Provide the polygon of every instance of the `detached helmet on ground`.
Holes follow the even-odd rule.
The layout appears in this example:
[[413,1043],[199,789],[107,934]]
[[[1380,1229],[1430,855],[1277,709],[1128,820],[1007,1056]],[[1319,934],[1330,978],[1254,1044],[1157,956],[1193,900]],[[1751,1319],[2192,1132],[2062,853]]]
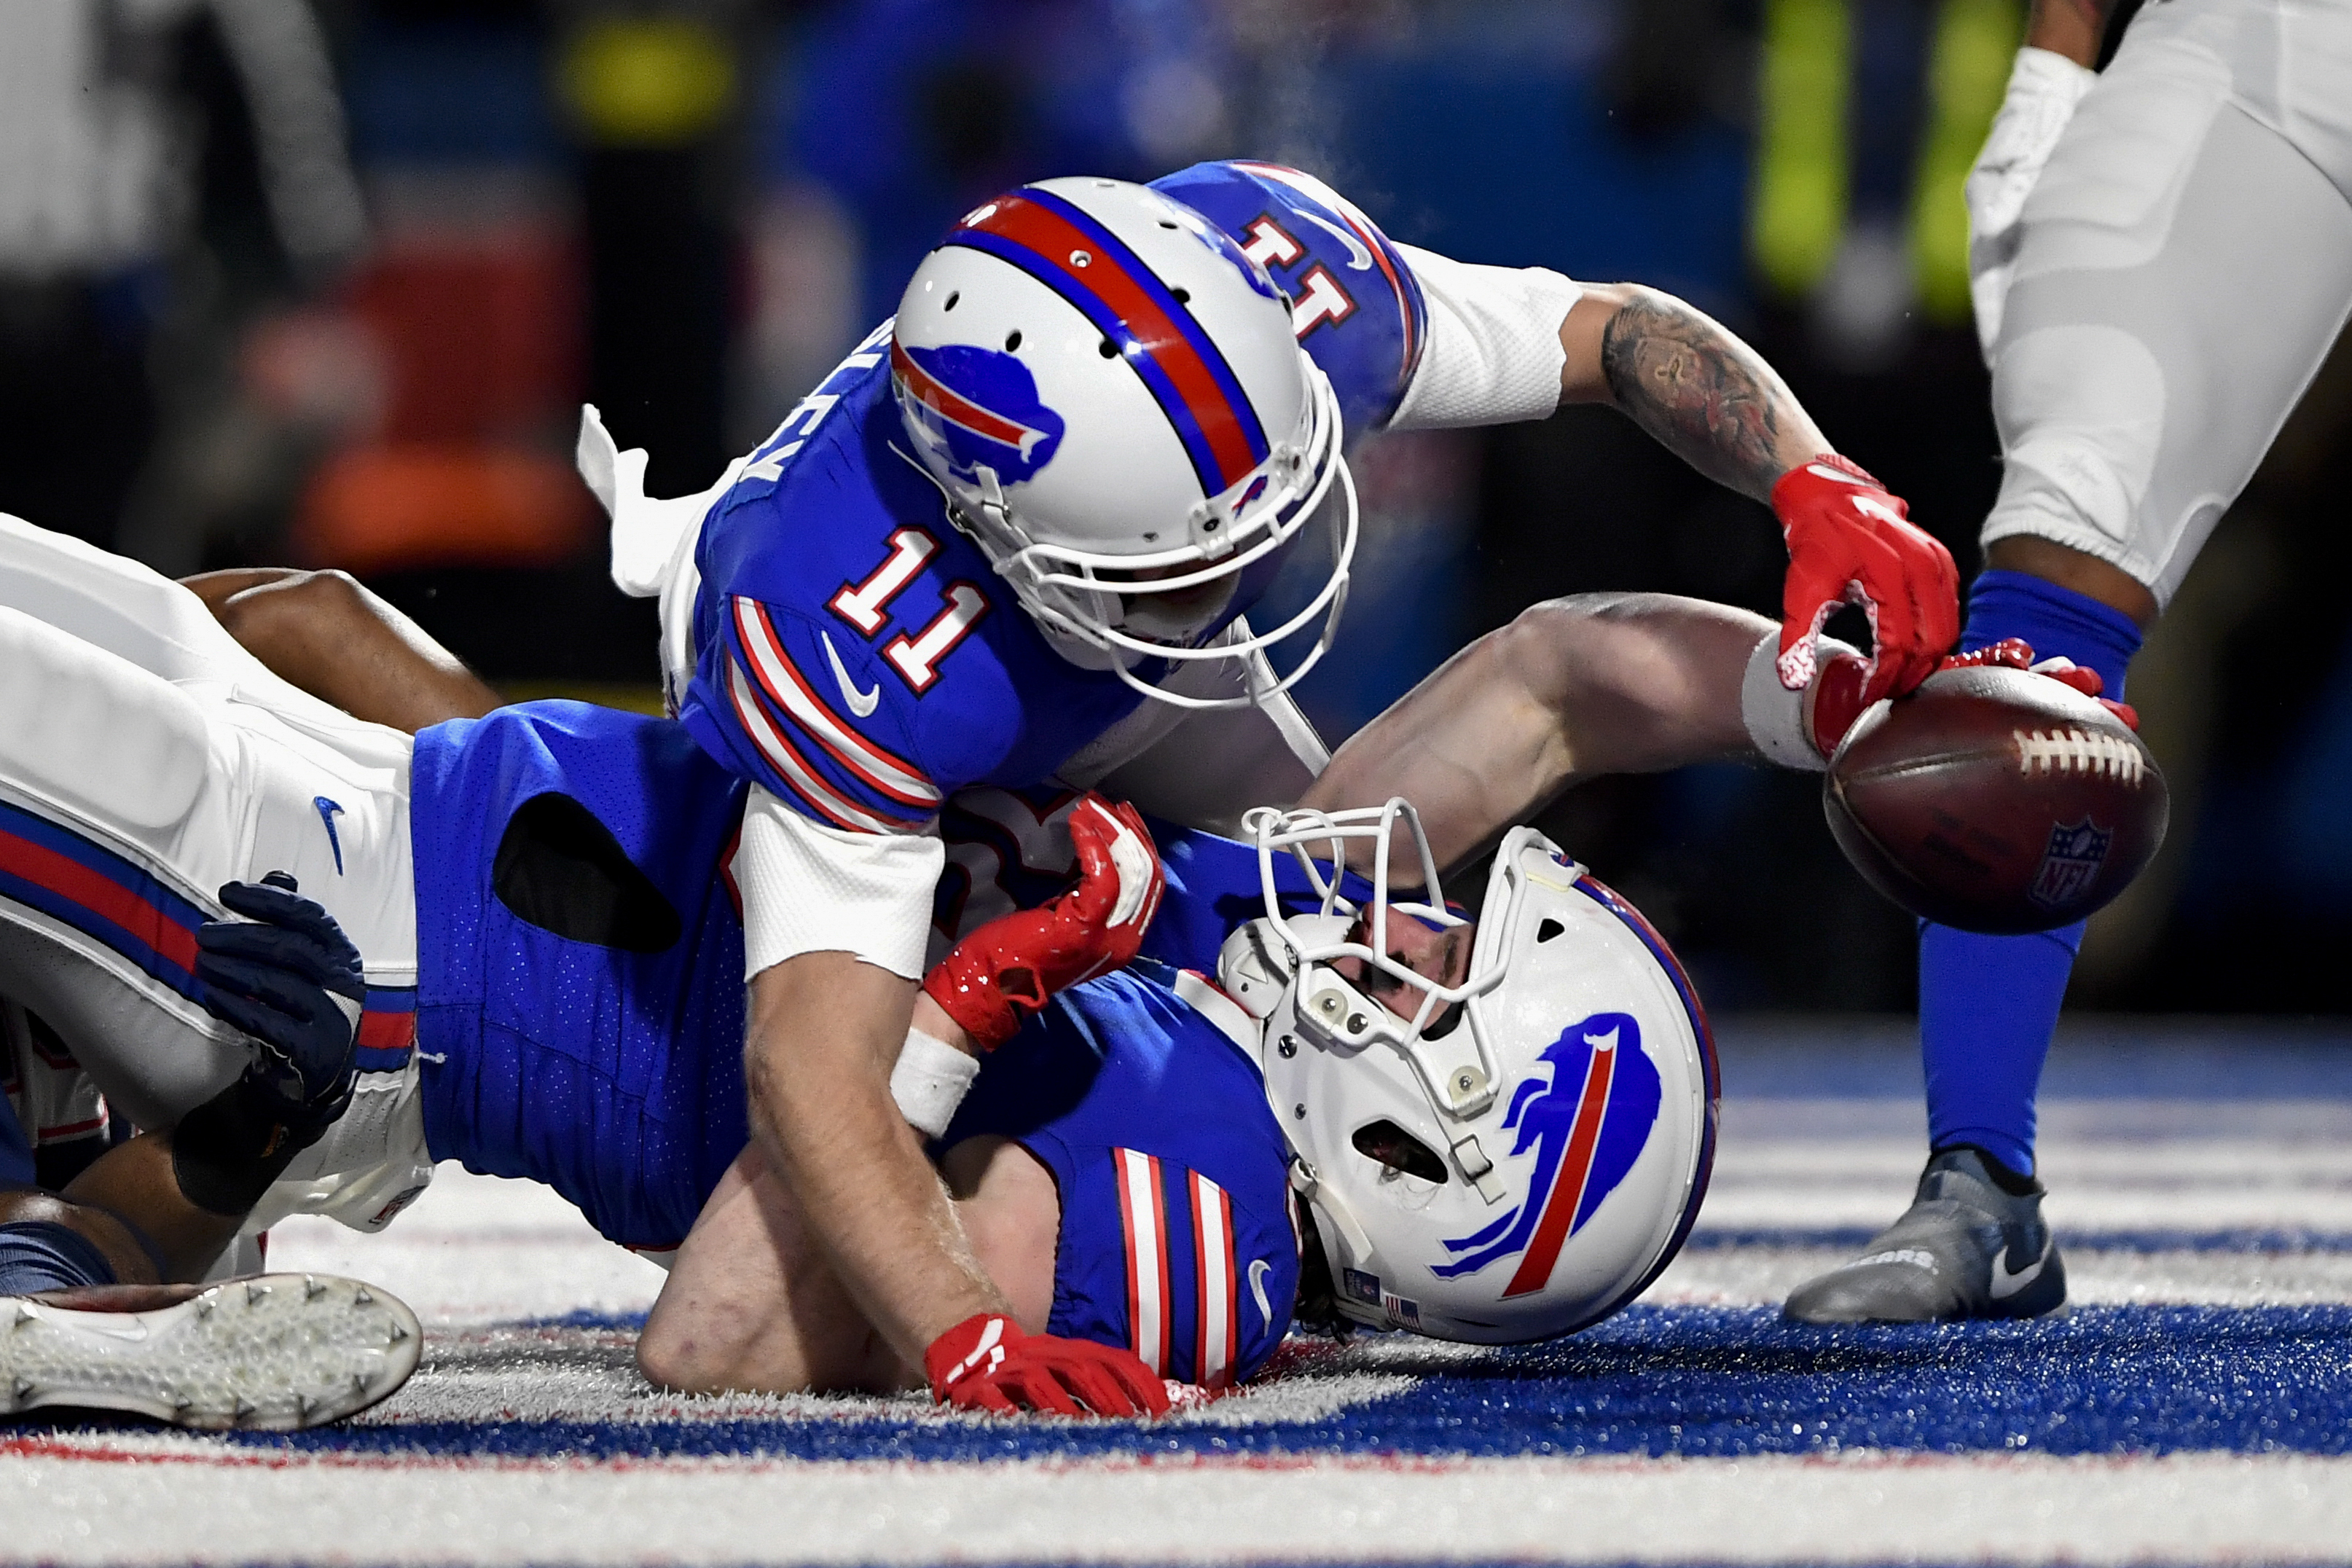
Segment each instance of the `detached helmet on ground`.
[[[1360,1322],[1478,1343],[1516,1343],[1568,1333],[1613,1313],[1644,1289],[1677,1251],[1702,1202],[1712,1163],[1718,1082],[1713,1042],[1696,995],[1671,952],[1641,915],[1530,826],[1512,829],[1496,854],[1465,978],[1448,987],[1391,959],[1387,932],[1402,919],[1453,926],[1417,816],[1398,799],[1377,810],[1253,816],[1269,915],[1235,932],[1221,958],[1221,981],[1262,1024],[1267,1097],[1292,1145],[1294,1182],[1314,1214],[1340,1312]],[[1331,967],[1352,957],[1420,994],[1400,1017]],[[1370,900],[1360,906],[1344,898],[1335,868],[1349,839],[1374,840]],[[1287,854],[1305,866],[1321,907],[1290,913],[1276,899],[1275,859]],[[1410,837],[1419,902],[1391,901],[1388,886],[1392,843]]]
[[[1143,186],[1109,179],[1064,178],[1021,187],[974,208],[918,268],[902,299],[890,347],[894,386],[916,460],[944,491],[955,517],[1065,658],[1113,670],[1150,696],[1187,707],[1241,706],[1297,681],[1327,649],[1343,606],[1358,517],[1333,388],[1292,336],[1288,307],[1263,268],[1196,213]],[[1235,626],[1318,519],[1331,535],[1331,566],[1303,610],[1262,635]],[[1150,660],[1242,662],[1252,695],[1222,700],[1186,696],[1139,677],[1134,668]],[[1313,649],[1276,683],[1263,653],[1320,619]]]

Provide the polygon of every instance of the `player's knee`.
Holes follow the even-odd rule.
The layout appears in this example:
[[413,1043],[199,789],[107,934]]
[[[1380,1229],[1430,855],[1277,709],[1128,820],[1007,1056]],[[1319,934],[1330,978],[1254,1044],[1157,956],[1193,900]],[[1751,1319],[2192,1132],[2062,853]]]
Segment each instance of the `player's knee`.
[[131,663],[14,610],[0,608],[0,774],[100,823],[136,831],[172,827],[189,812],[212,766],[207,720],[200,705],[182,689]]
[[350,574],[337,569],[291,573],[278,579],[232,596],[215,608],[216,616],[238,642],[267,660],[267,648],[292,641],[316,639],[365,609],[364,591]]

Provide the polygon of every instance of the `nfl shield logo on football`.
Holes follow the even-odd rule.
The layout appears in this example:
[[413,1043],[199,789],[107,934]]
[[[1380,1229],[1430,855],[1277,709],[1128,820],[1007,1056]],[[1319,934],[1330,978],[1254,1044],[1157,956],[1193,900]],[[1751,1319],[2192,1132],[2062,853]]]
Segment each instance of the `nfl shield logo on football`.
[[2053,825],[2046,850],[2029,891],[2030,900],[2046,908],[2060,909],[2075,902],[2084,894],[2103,866],[2112,842],[2113,831],[2098,828],[2087,818],[2074,825]]

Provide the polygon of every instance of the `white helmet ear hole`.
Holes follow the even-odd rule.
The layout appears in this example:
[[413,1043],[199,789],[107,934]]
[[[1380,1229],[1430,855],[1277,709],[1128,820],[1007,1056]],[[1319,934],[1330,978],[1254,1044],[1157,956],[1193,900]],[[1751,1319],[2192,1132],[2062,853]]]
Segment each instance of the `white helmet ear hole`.
[[1538,944],[1547,943],[1563,933],[1565,930],[1564,925],[1557,920],[1546,917],[1538,925],[1535,940]]

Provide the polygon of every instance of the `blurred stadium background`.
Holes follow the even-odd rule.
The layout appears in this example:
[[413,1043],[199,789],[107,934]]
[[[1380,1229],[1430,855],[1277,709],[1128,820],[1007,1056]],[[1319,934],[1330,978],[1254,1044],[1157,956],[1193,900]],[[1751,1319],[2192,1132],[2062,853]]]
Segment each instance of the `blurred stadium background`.
[[[1975,530],[1998,486],[1998,451],[1968,310],[1959,184],[2001,93],[2022,0],[8,0],[0,6],[0,507],[173,572],[285,562],[350,569],[511,692],[652,700],[653,614],[604,582],[600,516],[568,463],[579,401],[596,401],[621,442],[650,448],[655,493],[698,490],[762,435],[877,318],[930,241],[973,200],[1022,179],[1087,171],[1147,178],[1207,156],[1269,156],[1323,174],[1402,238],[1468,258],[1656,283],[1743,331],[1780,366],[1843,449],[1881,475],[1973,573]],[[2352,917],[2352,605],[2328,575],[2352,475],[2352,356],[2337,354],[2136,666],[2130,691],[2175,790],[2173,840],[2143,884],[2095,922],[2074,985],[2078,1007],[2338,1014],[2334,965]],[[1360,465],[1373,521],[1342,647],[1304,690],[1335,743],[1463,642],[1539,597],[1594,588],[1657,588],[1774,609],[1781,552],[1768,512],[1706,484],[1606,410],[1574,410],[1536,426],[1391,439]],[[1549,826],[1667,930],[1717,1009],[1906,1010],[1913,994],[1911,928],[1848,872],[1825,832],[1812,779],[1726,766],[1607,784],[1562,803]]]

